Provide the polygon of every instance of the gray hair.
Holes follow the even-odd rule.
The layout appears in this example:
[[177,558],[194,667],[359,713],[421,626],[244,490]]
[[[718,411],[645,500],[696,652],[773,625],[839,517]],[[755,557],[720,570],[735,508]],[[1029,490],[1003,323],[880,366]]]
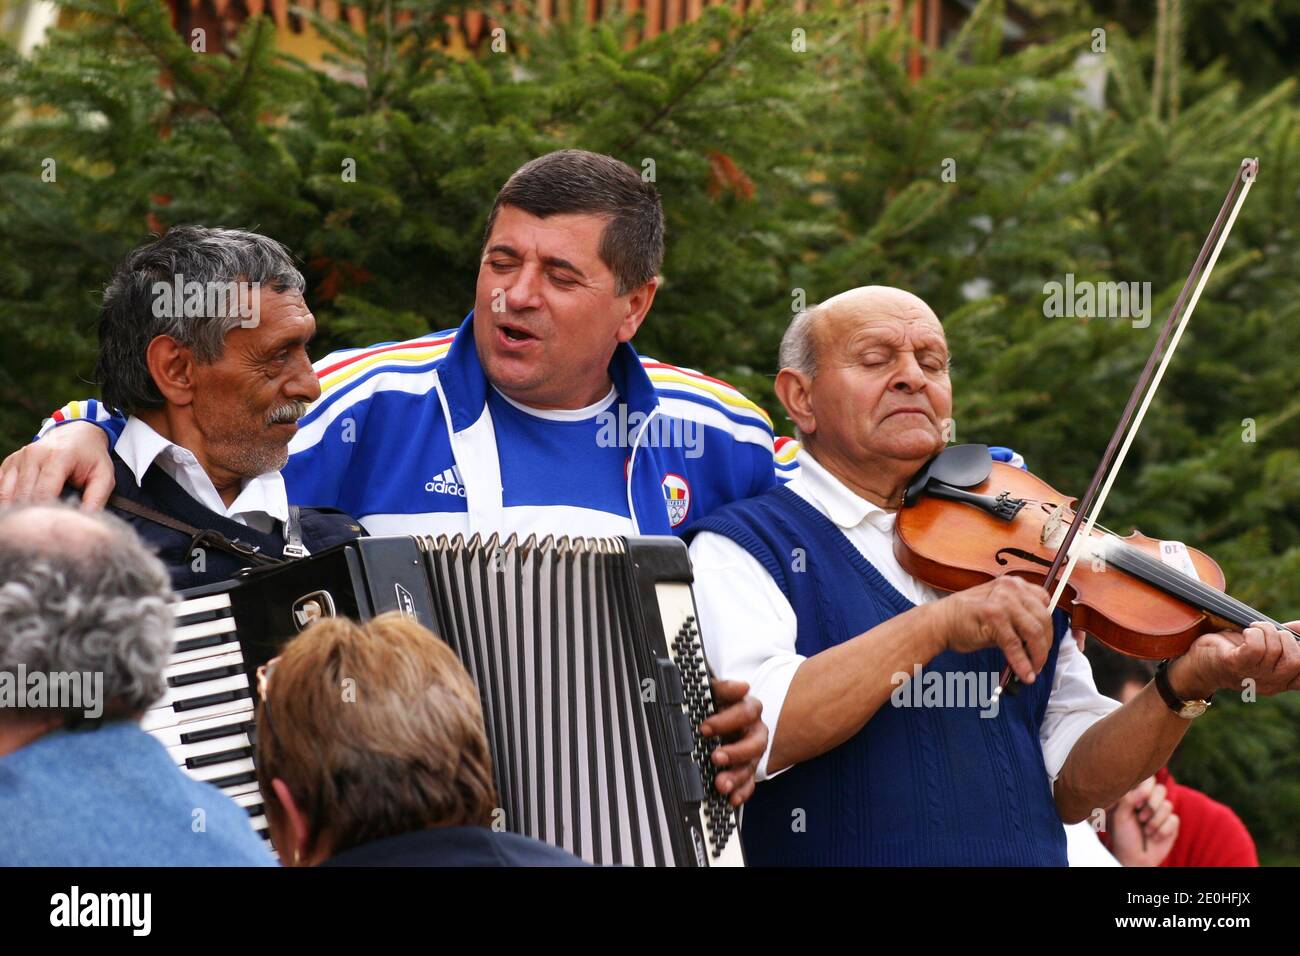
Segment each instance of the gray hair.
[[657,188],[626,163],[609,156],[579,149],[566,149],[548,153],[525,164],[513,173],[496,197],[486,223],[484,241],[486,246],[501,206],[511,205],[539,218],[568,213],[608,215],[597,253],[616,278],[616,295],[625,295],[657,276],[664,258],[664,216]]
[[156,283],[197,282],[204,290],[233,291],[237,282],[258,283],[277,292],[303,292],[306,282],[284,246],[272,239],[249,231],[180,225],[132,250],[118,267],[106,287],[99,317],[99,354],[96,372],[105,406],[128,415],[141,408],[160,408],[166,403],[148,371],[146,351],[151,340],[163,334],[190,348],[200,363],[213,363],[221,357],[226,334],[242,322],[238,309],[213,309],[216,314],[186,315],[187,309],[162,310],[173,314],[158,315]]
[[[84,514],[66,504],[16,507],[0,511],[0,672],[102,675],[102,701],[105,719],[137,714],[159,699],[165,690],[163,671],[174,646],[172,602],[174,598],[167,570],[124,521],[104,513]],[[79,715],[64,709],[53,711],[72,724]]]
[[[814,329],[819,314],[824,306],[819,304],[800,311],[794,316],[781,339],[778,356],[778,369],[791,368],[811,378],[816,378],[818,368]],[[806,443],[806,437],[796,424],[794,430],[796,438]]]
[[822,307],[818,305],[799,312],[794,316],[782,337],[779,349],[778,362],[780,368],[792,368],[810,377],[817,375],[817,358],[813,330],[817,316]]

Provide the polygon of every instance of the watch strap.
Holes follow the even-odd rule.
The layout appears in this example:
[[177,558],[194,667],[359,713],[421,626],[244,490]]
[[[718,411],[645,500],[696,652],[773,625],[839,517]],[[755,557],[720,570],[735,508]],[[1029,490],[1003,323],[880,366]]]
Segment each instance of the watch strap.
[[[1169,709],[1179,716],[1183,716],[1184,707],[1195,701],[1181,699],[1171,685],[1168,674],[1168,666],[1171,660],[1165,659],[1159,665],[1155,674],[1154,680],[1157,690]],[[1212,694],[1205,698],[1203,702],[1208,705],[1212,699]]]

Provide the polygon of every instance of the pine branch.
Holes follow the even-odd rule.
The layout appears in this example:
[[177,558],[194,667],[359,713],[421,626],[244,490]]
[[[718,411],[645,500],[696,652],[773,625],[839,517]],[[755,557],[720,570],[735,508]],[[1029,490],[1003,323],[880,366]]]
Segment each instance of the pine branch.
[[126,28],[167,73],[171,74],[181,83],[194,99],[194,105],[212,114],[237,146],[254,152],[254,145],[239,126],[219,104],[208,102],[208,90],[195,72],[179,59],[167,57],[162,49],[156,46],[150,36],[139,28],[128,14],[116,14],[114,18],[118,24]]
[[701,72],[682,88],[666,103],[635,133],[630,136],[617,146],[615,152],[619,154],[625,154],[641,139],[653,131],[673,113],[677,106],[698,89],[719,67],[735,58],[755,29],[755,20],[747,20],[743,25],[734,43],[709,62]]

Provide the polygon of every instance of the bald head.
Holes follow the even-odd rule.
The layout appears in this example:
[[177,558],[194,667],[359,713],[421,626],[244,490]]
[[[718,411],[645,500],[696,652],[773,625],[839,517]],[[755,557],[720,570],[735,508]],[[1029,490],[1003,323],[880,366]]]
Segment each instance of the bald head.
[[776,389],[809,452],[844,481],[878,503],[893,499],[900,484],[944,445],[951,413],[951,387],[948,375],[948,351],[942,325],[933,310],[919,297],[904,290],[882,286],[866,286],[842,292],[796,317],[783,338]]
[[817,357],[824,340],[833,339],[836,331],[865,319],[892,319],[929,324],[942,336],[942,323],[925,301],[911,292],[893,287],[872,285],[859,287],[842,292],[800,313],[793,319],[782,340],[779,357],[780,367],[794,368],[811,377],[817,374]]

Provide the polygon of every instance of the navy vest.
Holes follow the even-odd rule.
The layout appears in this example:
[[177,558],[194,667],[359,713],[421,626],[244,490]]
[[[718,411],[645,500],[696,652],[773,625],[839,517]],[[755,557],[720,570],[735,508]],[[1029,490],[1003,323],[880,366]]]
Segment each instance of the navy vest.
[[[212,511],[194,499],[156,464],[149,467],[140,486],[126,463],[114,453],[116,487],[114,493],[199,529],[216,531],[233,541],[258,548],[261,553],[281,558],[285,541],[282,534],[266,534]],[[227,580],[252,562],[213,547],[204,547],[201,559],[191,551],[191,536],[111,506],[109,510],[130,524],[143,540],[153,548],[170,572],[174,589],[179,590]],[[302,542],[312,554],[365,534],[359,524],[350,516],[334,509],[302,509],[300,513]]]
[[[1065,833],[1054,803],[1038,736],[1053,679],[1060,640],[1068,628],[1068,617],[1058,612],[1056,642],[1036,683],[1002,696],[996,717],[981,717],[991,709],[982,706],[1005,661],[1001,651],[993,648],[971,653],[942,652],[924,667],[919,686],[914,679],[894,692],[910,707],[888,700],[855,736],[832,750],[759,784],[744,809],[741,835],[748,862],[756,865],[1011,866],[1067,864]],[[796,649],[807,657],[854,637],[913,607],[861,554],[839,528],[793,491],[781,486],[758,497],[728,505],[690,529],[720,533],[741,545],[765,567],[789,601],[798,621]],[[953,703],[959,675],[977,675],[964,682],[966,706],[916,706],[941,677]]]

